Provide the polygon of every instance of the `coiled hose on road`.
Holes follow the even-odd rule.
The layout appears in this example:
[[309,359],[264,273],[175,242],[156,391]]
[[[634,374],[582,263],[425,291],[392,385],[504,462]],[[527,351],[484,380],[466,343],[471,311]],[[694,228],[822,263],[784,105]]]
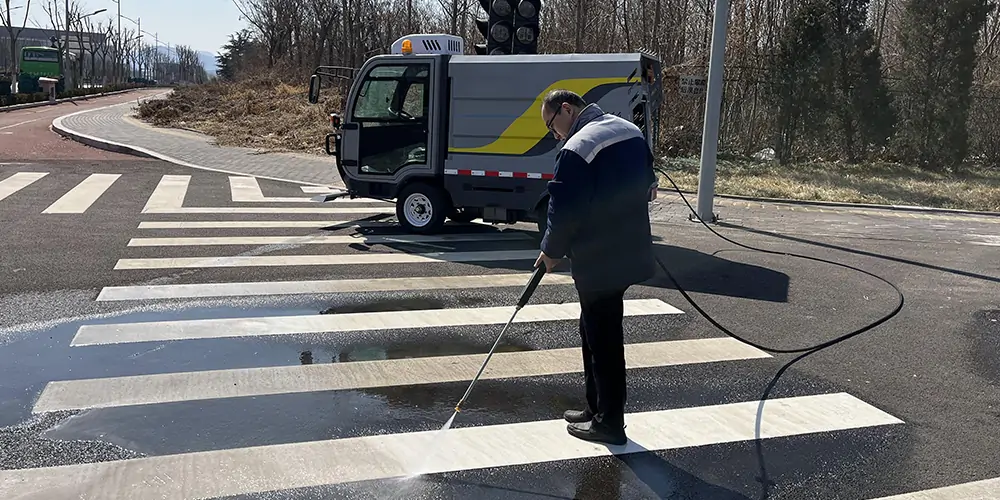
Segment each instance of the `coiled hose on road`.
[[755,442],[760,473],[757,479],[762,485],[761,500],[768,498],[768,487],[773,484],[767,477],[763,457],[760,429],[763,406],[780,377],[794,364],[810,355],[866,332],[884,323],[898,314],[904,305],[904,294],[895,284],[884,278],[873,273],[850,265],[815,257],[788,252],[763,249],[740,243],[718,233],[699,217],[678,186],[662,168],[654,166],[654,170],[666,177],[689,209],[693,217],[716,236],[732,244],[746,249],[776,255],[795,257],[828,264],[859,272],[872,277],[890,286],[897,293],[898,301],[892,312],[861,328],[819,344],[795,349],[782,349],[765,346],[743,338],[722,325],[701,308],[688,294],[670,272],[657,255],[657,263],[677,289],[698,313],[723,333],[739,341],[763,351],[775,354],[800,354],[782,366],[767,386],[760,400],[755,428]]

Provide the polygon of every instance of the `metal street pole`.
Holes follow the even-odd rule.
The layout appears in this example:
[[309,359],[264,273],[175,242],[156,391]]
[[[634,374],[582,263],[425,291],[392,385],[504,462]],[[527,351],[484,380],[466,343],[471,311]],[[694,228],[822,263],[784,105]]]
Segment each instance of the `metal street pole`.
[[703,133],[698,189],[697,212],[700,219],[706,222],[716,222],[716,218],[713,209],[713,204],[716,170],[723,84],[725,50],[729,12],[729,0],[716,0],[713,24],[713,32],[707,86],[706,106]]

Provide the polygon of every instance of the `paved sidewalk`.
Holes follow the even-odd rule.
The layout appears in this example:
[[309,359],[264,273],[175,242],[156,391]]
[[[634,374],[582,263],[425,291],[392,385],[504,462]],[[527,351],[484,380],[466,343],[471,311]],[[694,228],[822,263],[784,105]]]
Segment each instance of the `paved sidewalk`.
[[124,153],[157,158],[186,166],[309,184],[344,187],[337,174],[333,158],[289,153],[264,153],[247,148],[221,147],[214,145],[212,138],[198,133],[181,130],[156,128],[139,121],[134,117],[136,110],[135,102],[64,116],[53,121],[52,126],[56,132],[92,146]]

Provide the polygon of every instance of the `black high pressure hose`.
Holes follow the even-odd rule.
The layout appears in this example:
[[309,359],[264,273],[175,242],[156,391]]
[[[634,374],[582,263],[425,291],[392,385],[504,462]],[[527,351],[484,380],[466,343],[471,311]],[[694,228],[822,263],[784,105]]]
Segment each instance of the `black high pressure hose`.
[[[718,237],[739,247],[771,254],[801,258],[829,264],[860,272],[883,282],[893,288],[898,296],[898,302],[893,311],[874,322],[851,332],[822,343],[812,346],[794,349],[780,349],[761,345],[743,338],[723,326],[702,309],[688,294],[678,282],[659,258],[655,256],[656,261],[676,288],[699,313],[714,326],[732,338],[763,351],[778,354],[802,353],[781,367],[766,388],[760,400],[758,415],[773,388],[784,372],[795,363],[809,355],[854,337],[884,323],[899,313],[904,303],[904,296],[895,284],[873,273],[845,264],[815,257],[785,252],[757,248],[734,241],[718,233],[702,220],[684,196],[681,190],[664,170],[654,166],[654,170],[665,176],[688,207],[693,215],[701,224]],[[760,470],[760,475],[757,479],[762,485],[761,500],[768,497],[768,486],[772,483],[767,479],[759,433],[761,419],[757,418],[755,443]]]

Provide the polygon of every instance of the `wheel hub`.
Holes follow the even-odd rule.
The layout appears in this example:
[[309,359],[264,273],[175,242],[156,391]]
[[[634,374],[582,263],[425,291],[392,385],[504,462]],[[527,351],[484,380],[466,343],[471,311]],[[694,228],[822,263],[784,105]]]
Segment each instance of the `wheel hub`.
[[426,195],[419,193],[414,193],[407,197],[404,204],[404,214],[408,223],[416,227],[420,227],[424,226],[430,222],[433,216],[433,207]]

